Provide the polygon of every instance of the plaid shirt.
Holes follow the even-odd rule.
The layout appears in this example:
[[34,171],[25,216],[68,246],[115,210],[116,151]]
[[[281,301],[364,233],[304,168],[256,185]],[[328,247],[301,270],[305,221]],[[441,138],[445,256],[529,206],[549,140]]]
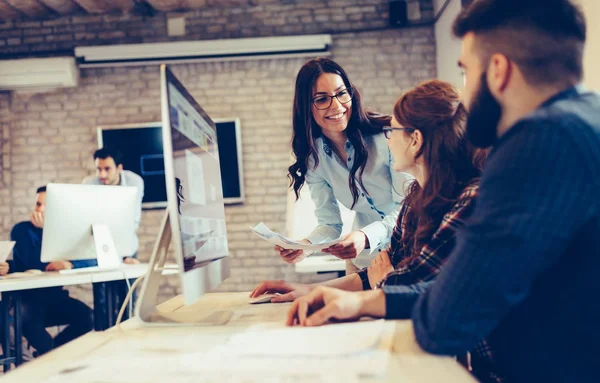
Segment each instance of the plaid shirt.
[[[441,223],[429,242],[423,246],[418,257],[407,265],[392,272],[383,280],[378,283],[378,287],[385,285],[410,285],[420,282],[432,280],[438,275],[447,259],[455,247],[455,237],[458,229],[464,226],[466,220],[471,216],[479,190],[479,182],[471,184],[465,188],[452,208],[443,218]],[[472,371],[471,360],[476,367],[475,375],[487,382],[502,382],[502,378],[494,373],[494,353],[487,341],[482,340],[474,349],[463,358],[459,358],[460,362],[466,365],[468,369]],[[405,227],[404,220],[409,208],[404,205],[400,212],[398,220],[393,232],[388,251],[395,269],[401,262],[406,253],[401,245],[402,233]]]
[[[380,283],[408,285],[434,279],[441,270],[446,260],[455,246],[455,238],[457,230],[463,226],[465,221],[471,214],[474,208],[474,202],[478,194],[479,184],[475,182],[466,187],[460,195],[456,203],[444,216],[440,225],[428,243],[423,246],[417,258],[391,273]],[[404,219],[409,209],[404,205],[401,211],[393,233],[388,251],[392,265],[397,268],[406,253],[401,243],[402,235],[405,225]]]

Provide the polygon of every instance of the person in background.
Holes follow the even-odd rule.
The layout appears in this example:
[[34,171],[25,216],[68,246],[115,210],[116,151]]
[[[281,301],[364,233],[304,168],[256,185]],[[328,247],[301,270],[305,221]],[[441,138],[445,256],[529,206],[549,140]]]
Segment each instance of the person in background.
[[[343,68],[328,58],[316,58],[305,63],[298,73],[296,80],[293,113],[293,130],[292,147],[296,162],[288,168],[291,183],[297,198],[305,182],[309,186],[311,197],[316,206],[317,228],[302,241],[308,243],[320,243],[336,239],[341,235],[342,225],[338,201],[356,213],[353,231],[341,242],[322,251],[347,260],[347,273],[355,272],[360,268],[368,266],[376,254],[387,247],[404,197],[404,187],[409,176],[392,171],[392,159],[382,128],[389,125],[390,117],[373,114],[364,109],[360,93],[350,80]],[[302,250],[286,250],[276,245],[275,249],[286,262],[293,263],[303,260],[306,255]]]
[[[137,230],[141,220],[142,206],[142,202],[144,194],[144,182],[142,178],[134,172],[123,169],[123,156],[121,152],[115,149],[109,148],[103,148],[95,151],[93,157],[96,168],[96,176],[88,176],[82,182],[83,184],[96,185],[131,186],[137,187],[138,191],[138,213],[136,217],[135,224]],[[136,251],[125,259],[124,262],[129,263],[134,263],[137,256],[137,250],[139,246],[139,240],[136,233],[132,233],[135,237]]]
[[[90,176],[85,178],[82,183],[92,185],[133,186],[137,187],[138,191],[138,211],[135,222],[135,228],[138,229],[141,220],[142,206],[142,202],[144,194],[144,182],[142,178],[133,172],[123,169],[123,156],[121,152],[115,149],[109,148],[103,148],[95,151],[93,157],[96,167],[96,176]],[[124,281],[121,283],[116,283],[117,292],[116,297],[117,301],[113,303],[114,313],[103,313],[97,312],[95,319],[95,329],[102,330],[108,327],[107,319],[109,315],[116,316],[128,291],[128,284]],[[106,292],[102,285],[94,284],[94,301],[100,303],[100,307],[106,308]],[[127,264],[135,264],[140,262],[137,259],[137,251],[139,247],[139,240],[136,233],[132,233],[136,245],[134,253],[123,258],[123,262]],[[123,318],[126,319],[129,317],[127,311]],[[132,294],[132,301],[136,297]]]
[[473,215],[458,235],[456,248],[435,282],[409,286],[385,286],[382,290],[354,293],[321,287],[294,302],[288,321],[308,325],[323,324],[330,318],[345,319],[363,317],[412,318],[416,341],[427,352],[443,355],[463,354],[484,338],[494,351],[492,369],[507,382],[594,382],[598,380],[596,364],[596,345],[600,344],[600,308],[597,272],[600,268],[600,127],[600,94],[586,91],[579,85],[583,77],[583,56],[586,38],[586,23],[582,11],[569,0],[478,0],[461,12],[454,24],[454,34],[463,40],[459,65],[465,72],[464,102],[468,110],[467,133],[471,142],[480,147],[493,146],[480,181],[480,192]]
[[[22,315],[23,335],[30,345],[34,347],[39,355],[43,354],[90,331],[93,323],[92,310],[84,303],[69,296],[69,292],[60,286],[40,289],[27,290],[22,292]],[[94,261],[56,261],[48,263],[41,262],[41,251],[46,195],[46,186],[41,186],[36,193],[36,203],[29,220],[16,224],[11,231],[11,240],[16,242],[13,252],[13,266],[10,272],[24,272],[28,270],[52,271],[92,266]],[[64,325],[68,326],[54,338],[46,331],[45,327]],[[4,272],[5,266],[0,264],[0,273]]]

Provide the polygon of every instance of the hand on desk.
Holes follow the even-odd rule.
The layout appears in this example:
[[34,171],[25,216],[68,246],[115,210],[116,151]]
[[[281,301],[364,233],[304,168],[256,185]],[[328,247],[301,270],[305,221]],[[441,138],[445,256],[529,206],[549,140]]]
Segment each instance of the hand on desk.
[[292,301],[297,298],[305,295],[311,292],[314,288],[313,286],[309,285],[288,283],[288,282],[282,280],[276,281],[271,280],[261,282],[253,291],[250,295],[250,298],[254,298],[264,294],[273,294],[277,293],[282,294],[271,299],[271,303],[279,303]]
[[0,276],[6,275],[8,273],[9,269],[9,264],[6,262],[0,262]]
[[130,257],[127,257],[123,259],[123,263],[126,264],[132,265],[135,264],[139,264],[140,262],[140,261],[134,258]]
[[391,272],[395,270],[391,262],[388,252],[384,250],[377,255],[373,260],[369,266],[367,270],[369,281],[372,289],[381,281]]
[[356,258],[358,254],[368,247],[369,243],[368,239],[365,234],[361,231],[355,231],[350,233],[345,237],[343,241],[327,248],[322,250],[323,252],[331,254],[341,259],[351,259]]
[[286,321],[286,325],[291,326],[297,325],[306,326],[319,326],[325,324],[331,320],[355,320],[363,316],[378,317],[385,317],[385,297],[382,290],[375,290],[360,292],[349,292],[328,287],[319,286],[307,295],[296,299],[288,313]]
[[73,268],[73,264],[71,262],[67,261],[53,261],[55,262],[50,262],[46,267],[45,271],[56,271],[72,269]]

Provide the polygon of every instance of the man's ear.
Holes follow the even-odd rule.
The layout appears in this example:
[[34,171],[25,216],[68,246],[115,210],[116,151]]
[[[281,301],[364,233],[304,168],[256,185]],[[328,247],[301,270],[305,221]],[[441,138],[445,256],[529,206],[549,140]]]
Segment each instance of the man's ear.
[[120,171],[118,172],[123,171],[123,164],[119,164],[117,167],[117,170]]
[[508,85],[512,74],[512,65],[508,57],[502,54],[494,54],[491,58],[488,66],[487,75],[488,86],[493,95],[497,95],[504,92]]

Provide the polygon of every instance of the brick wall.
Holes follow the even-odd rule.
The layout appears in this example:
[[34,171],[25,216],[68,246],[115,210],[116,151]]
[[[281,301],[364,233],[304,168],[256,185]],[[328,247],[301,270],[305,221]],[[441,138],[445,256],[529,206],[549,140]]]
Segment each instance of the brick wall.
[[11,170],[11,145],[10,138],[11,134],[10,97],[9,92],[0,92],[0,148],[1,152],[0,161],[0,167],[2,174],[0,177],[0,214],[2,218],[0,221],[0,233],[8,233],[13,224],[12,217],[11,182],[12,177]]
[[[248,230],[248,225],[263,221],[276,230],[285,230],[287,191],[286,170],[290,160],[291,110],[295,75],[306,59],[295,58],[175,65],[172,69],[207,112],[214,118],[237,117],[241,119],[246,196],[246,204],[226,207],[228,235],[233,265],[231,276],[222,286],[223,290],[249,290],[263,279],[281,278],[307,282],[328,276],[300,276],[294,273],[293,267],[282,262],[271,248]],[[94,171],[91,155],[96,146],[96,125],[155,121],[160,119],[159,81],[157,66],[81,70],[80,87],[33,94],[20,93],[0,94],[0,118],[3,174],[0,195],[3,217],[0,236],[6,240],[11,225],[26,218],[32,207],[35,187],[48,182],[77,182]],[[366,104],[381,112],[389,113],[401,91],[435,75],[435,43],[431,26],[398,30],[392,29],[359,33],[341,33],[334,35],[331,57],[342,65],[362,92]],[[140,229],[140,259],[148,260],[164,210],[144,211]],[[176,293],[178,280],[171,278],[163,291],[165,296]],[[77,289],[74,293],[89,302],[90,297],[86,289]],[[308,9],[298,5],[297,10]]]
[[[0,22],[0,54],[26,54],[38,52],[69,51],[76,46],[174,41],[181,40],[200,40],[230,38],[328,33],[339,33],[378,28],[386,28],[389,24],[388,0],[274,0],[262,5],[239,7],[210,7],[182,13],[160,13],[152,17],[144,17],[129,14],[121,15],[74,16],[42,21],[16,21]],[[186,36],[168,37],[166,32],[167,18],[182,16],[186,17]],[[433,16],[433,0],[409,0],[413,2],[420,1],[422,20],[431,20]]]

